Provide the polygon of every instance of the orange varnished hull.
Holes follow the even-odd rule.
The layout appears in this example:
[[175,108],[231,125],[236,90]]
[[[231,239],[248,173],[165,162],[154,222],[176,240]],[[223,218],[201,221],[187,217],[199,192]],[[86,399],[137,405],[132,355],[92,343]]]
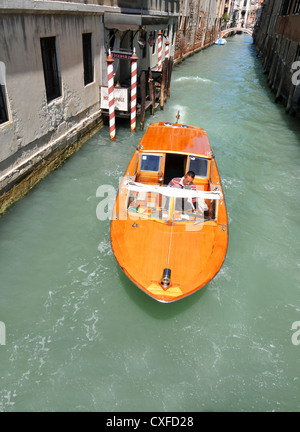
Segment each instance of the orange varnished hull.
[[[136,150],[128,166],[116,200],[111,225],[111,242],[113,251],[119,265],[132,282],[147,294],[160,302],[172,302],[183,298],[197,291],[208,283],[217,273],[220,269],[226,256],[228,241],[228,224],[226,207],[221,183],[217,166],[213,157],[207,136],[203,129],[190,126],[186,127],[176,124],[157,123],[149,126],[140,143],[142,147]],[[163,186],[167,177],[167,170],[172,168],[176,171],[172,154],[180,155],[177,162],[185,174],[195,159],[204,161],[207,167],[207,175],[196,177],[194,182],[199,190],[205,191],[218,190],[221,195],[213,212],[208,208],[206,218],[201,224],[191,217],[189,221],[175,219],[175,211],[165,220],[152,218],[146,215],[128,211],[128,191],[124,185],[124,181],[129,178],[138,183],[149,185]],[[153,160],[158,159],[157,171],[142,171],[142,161],[145,156],[154,155]],[[162,276],[164,268],[169,268],[171,272],[171,281],[167,288],[161,284]]]

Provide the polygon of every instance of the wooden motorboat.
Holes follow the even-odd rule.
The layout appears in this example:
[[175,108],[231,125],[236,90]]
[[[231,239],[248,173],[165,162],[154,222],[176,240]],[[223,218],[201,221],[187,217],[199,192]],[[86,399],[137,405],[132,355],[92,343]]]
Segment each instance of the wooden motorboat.
[[[113,252],[118,263],[130,280],[145,293],[160,302],[173,302],[194,293],[207,284],[219,271],[226,256],[228,241],[228,222],[225,201],[218,169],[206,132],[202,128],[175,123],[158,122],[149,126],[131,159],[121,183],[115,203],[111,223],[111,243]],[[183,178],[188,171],[194,171],[194,188],[169,187],[169,183],[174,177]],[[193,205],[196,201],[198,209],[194,210]]]

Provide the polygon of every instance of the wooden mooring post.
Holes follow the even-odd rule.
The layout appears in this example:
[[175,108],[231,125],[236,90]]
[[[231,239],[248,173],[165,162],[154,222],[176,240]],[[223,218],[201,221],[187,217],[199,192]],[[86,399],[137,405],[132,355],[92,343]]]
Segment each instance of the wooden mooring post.
[[166,102],[167,98],[168,79],[169,73],[169,58],[166,58],[165,61],[165,79],[164,96],[164,103]]
[[173,57],[170,57],[168,63],[168,73],[167,90],[167,96],[170,96],[171,79],[173,64]]
[[[140,119],[140,129],[143,130],[144,128],[145,116],[146,109],[150,109],[150,114],[154,115],[155,110],[159,105],[161,110],[163,110],[164,104],[170,94],[171,77],[173,62],[173,57],[169,58],[165,58],[165,59],[162,65],[161,77],[160,80],[155,76],[156,71],[152,71],[149,66],[148,71],[142,71],[142,72],[139,78],[139,86],[140,90],[139,95],[139,102],[138,106],[137,113]],[[156,86],[156,81],[160,83]]]
[[143,71],[140,78],[140,82],[141,102],[140,121],[140,129],[143,130],[144,128],[145,116],[146,96],[146,75],[145,71]]
[[160,109],[163,110],[165,98],[165,87],[166,83],[167,65],[167,59],[165,59],[163,63],[162,69],[162,73],[160,91]]
[[154,115],[155,105],[155,88],[152,76],[152,72],[150,68],[149,69],[148,77],[149,76],[148,80],[149,96],[149,97],[151,104],[150,109],[151,115]]

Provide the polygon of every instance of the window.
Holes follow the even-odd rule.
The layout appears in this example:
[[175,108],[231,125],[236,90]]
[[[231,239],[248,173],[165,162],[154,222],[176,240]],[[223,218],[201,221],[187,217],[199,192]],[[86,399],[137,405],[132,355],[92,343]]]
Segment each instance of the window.
[[47,37],[45,38],[41,38],[41,47],[43,66],[47,100],[49,102],[56,98],[61,97],[61,89],[58,62],[56,44],[56,37]]
[[147,52],[147,42],[146,44],[147,38],[147,32],[145,32],[144,35],[144,44],[142,48],[142,58],[146,58]]
[[115,37],[115,32],[112,30],[110,30],[109,33],[109,47],[112,51],[114,49]]
[[189,166],[188,172],[190,170],[195,172],[195,175],[201,177],[207,177],[208,167],[208,160],[203,158],[195,157],[190,157]]
[[[140,191],[129,191],[127,198],[126,205],[128,217],[134,220],[138,219],[157,219],[165,221],[172,219],[175,223],[188,223],[195,224],[195,222],[200,222],[202,223],[207,221],[216,220],[217,199],[197,198],[197,205],[199,212],[196,213],[192,212],[193,208],[192,201],[192,193],[190,198],[176,197],[175,195],[180,195],[180,190],[171,187],[169,191],[170,196],[165,195],[163,190],[164,188],[161,189],[161,193],[147,190],[147,187],[140,185]],[[183,193],[188,192],[185,189]]]
[[154,31],[153,36],[154,43],[152,47],[152,54],[156,53],[155,52],[156,42],[156,31]]
[[84,33],[86,34],[82,34],[83,55],[84,75],[84,85],[86,85],[94,81],[93,66],[92,45],[92,34],[90,33]]
[[178,27],[180,31],[181,29],[183,17],[181,14],[178,18]]
[[176,34],[176,24],[174,23],[172,27],[172,45],[174,45],[175,38]]
[[295,62],[296,61],[299,59],[300,61],[300,44],[298,44],[294,59],[293,61]]
[[284,0],[282,4],[282,8],[281,15],[289,15],[291,10],[291,5],[292,7],[293,0]]
[[0,124],[4,123],[8,121],[8,117],[6,103],[5,85],[0,85]]
[[161,156],[155,155],[150,155],[142,154],[141,159],[141,166],[140,170],[143,171],[159,172],[160,162]]
[[298,14],[300,11],[300,0],[296,0],[293,11],[293,14]]

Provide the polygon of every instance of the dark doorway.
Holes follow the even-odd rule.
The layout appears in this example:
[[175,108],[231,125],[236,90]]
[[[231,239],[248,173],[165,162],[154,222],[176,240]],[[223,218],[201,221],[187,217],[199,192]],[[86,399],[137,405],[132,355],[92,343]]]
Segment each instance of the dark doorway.
[[187,157],[186,155],[170,154],[167,153],[166,156],[165,166],[164,177],[164,184],[166,185],[175,177],[183,177],[185,173],[186,169]]

